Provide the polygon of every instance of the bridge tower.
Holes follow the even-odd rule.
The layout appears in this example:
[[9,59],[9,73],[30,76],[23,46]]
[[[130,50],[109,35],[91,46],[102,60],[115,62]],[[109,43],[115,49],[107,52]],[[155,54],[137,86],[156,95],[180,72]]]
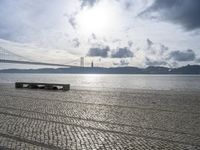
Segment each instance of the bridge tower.
[[94,66],[94,62],[92,60],[91,64],[91,68],[95,67]]
[[83,67],[84,67],[84,57],[80,57],[80,66]]

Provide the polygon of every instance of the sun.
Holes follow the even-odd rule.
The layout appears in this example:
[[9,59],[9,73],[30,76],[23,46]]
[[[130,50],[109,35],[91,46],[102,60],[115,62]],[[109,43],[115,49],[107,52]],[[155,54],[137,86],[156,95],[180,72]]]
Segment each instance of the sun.
[[102,5],[98,5],[91,8],[88,8],[81,11],[77,17],[77,21],[80,29],[81,31],[88,34],[92,33],[99,34],[103,34],[112,29],[112,27],[114,24],[115,16],[114,12],[110,6]]

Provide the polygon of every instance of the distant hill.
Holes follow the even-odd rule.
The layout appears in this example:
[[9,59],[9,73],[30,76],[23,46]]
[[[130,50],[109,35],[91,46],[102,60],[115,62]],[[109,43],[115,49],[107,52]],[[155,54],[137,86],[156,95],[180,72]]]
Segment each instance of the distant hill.
[[174,68],[160,67],[151,66],[146,68],[128,67],[121,67],[111,68],[93,67],[95,68],[88,67],[80,68],[82,67],[68,68],[59,68],[55,69],[51,68],[33,69],[8,69],[0,70],[0,73],[51,73],[56,74],[54,73],[69,74],[200,74],[200,66],[198,65],[189,65],[178,68]]

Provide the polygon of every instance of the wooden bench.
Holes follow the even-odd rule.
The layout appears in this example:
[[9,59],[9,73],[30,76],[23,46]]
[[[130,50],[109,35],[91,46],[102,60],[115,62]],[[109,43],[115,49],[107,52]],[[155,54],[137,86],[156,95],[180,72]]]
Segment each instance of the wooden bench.
[[46,83],[36,83],[20,82],[16,82],[15,84],[15,88],[25,88],[36,89],[40,89],[55,90],[61,90],[66,91],[70,90],[70,84],[62,84]]

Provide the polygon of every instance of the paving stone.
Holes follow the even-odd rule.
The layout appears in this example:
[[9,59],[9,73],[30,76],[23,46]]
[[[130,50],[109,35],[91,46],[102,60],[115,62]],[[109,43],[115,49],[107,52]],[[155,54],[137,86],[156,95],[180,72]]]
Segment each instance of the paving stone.
[[16,90],[8,87],[1,90],[0,95],[0,148],[17,149],[89,149],[113,149],[117,150],[124,149],[148,150],[153,149],[157,150],[162,149],[195,149],[200,149],[200,112],[199,108],[200,104],[200,94],[196,92],[150,91],[111,91],[79,90],[72,90],[66,93],[62,92],[50,92],[34,90]]

